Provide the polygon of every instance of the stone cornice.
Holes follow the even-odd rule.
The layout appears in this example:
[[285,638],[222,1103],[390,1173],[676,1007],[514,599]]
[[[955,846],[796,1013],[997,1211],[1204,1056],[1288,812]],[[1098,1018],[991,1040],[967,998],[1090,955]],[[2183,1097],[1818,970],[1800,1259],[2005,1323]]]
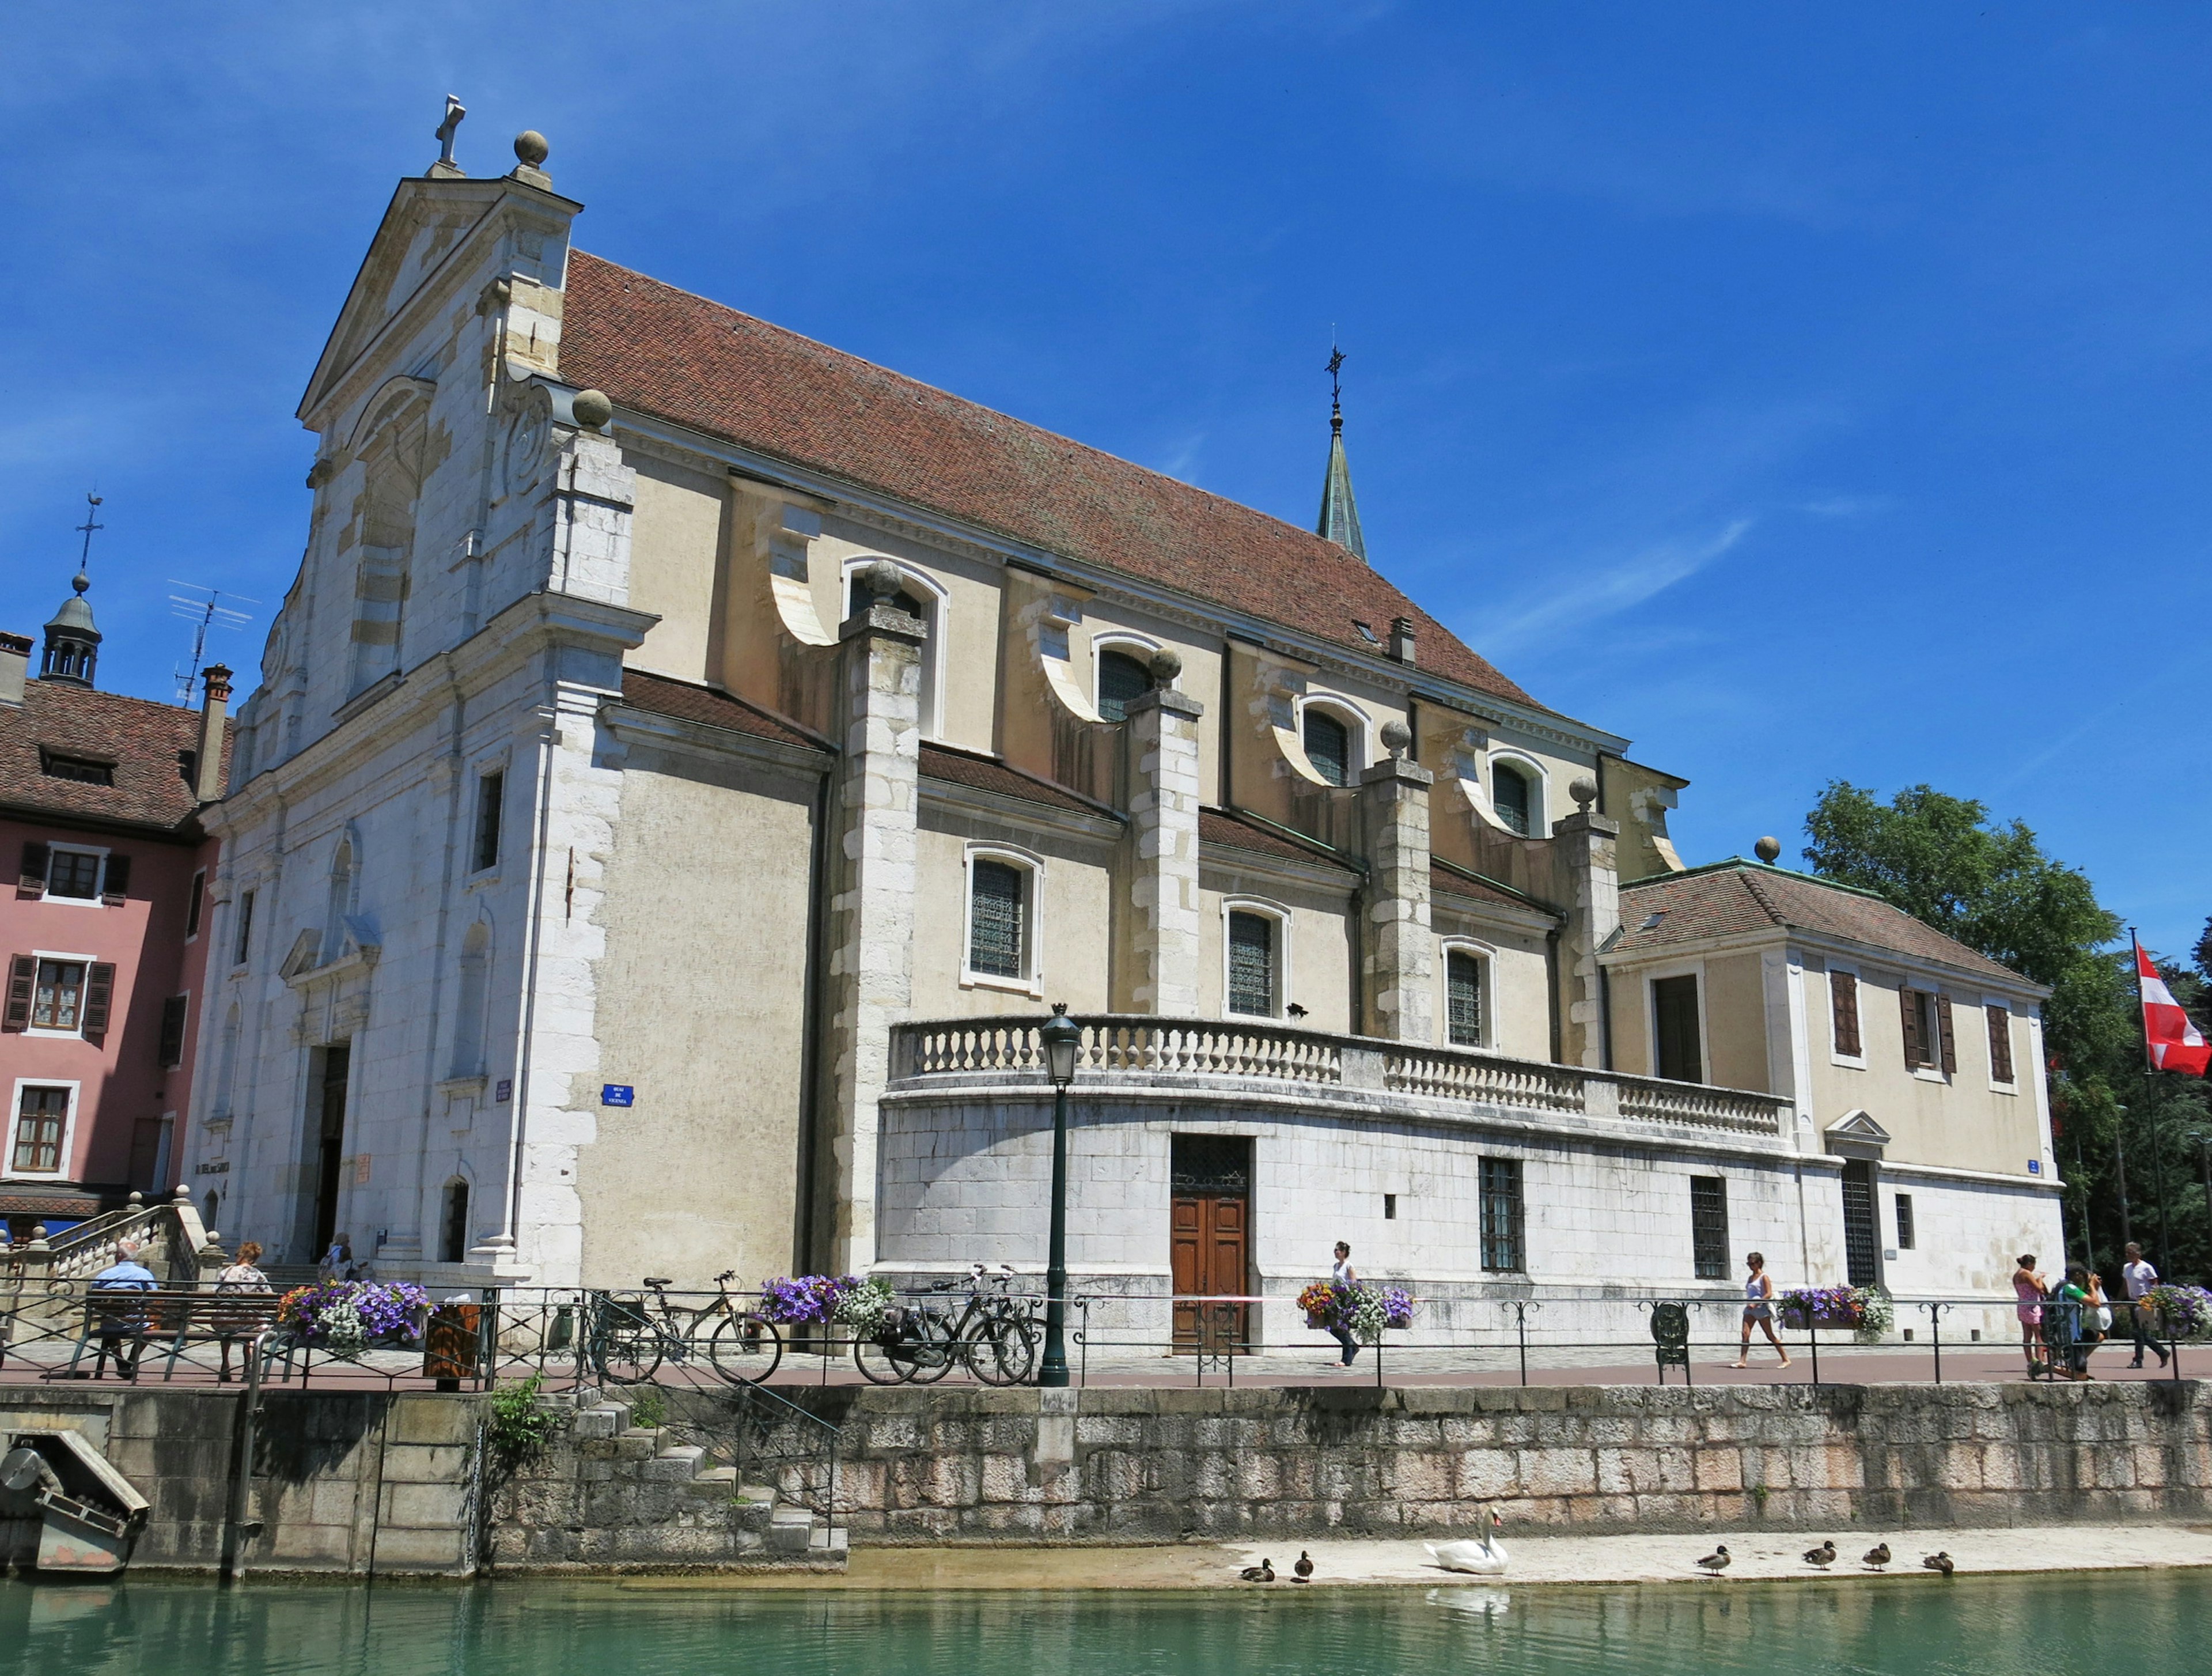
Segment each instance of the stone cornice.
[[830,752],[641,709],[611,697],[601,704],[600,717],[624,745],[640,745],[675,753],[715,759],[742,758],[815,777],[827,771],[835,758]]
[[1066,834],[1110,842],[1118,841],[1124,831],[1123,822],[1103,814],[1062,808],[931,777],[925,771],[918,778],[924,805],[956,809],[998,821],[1027,826]]

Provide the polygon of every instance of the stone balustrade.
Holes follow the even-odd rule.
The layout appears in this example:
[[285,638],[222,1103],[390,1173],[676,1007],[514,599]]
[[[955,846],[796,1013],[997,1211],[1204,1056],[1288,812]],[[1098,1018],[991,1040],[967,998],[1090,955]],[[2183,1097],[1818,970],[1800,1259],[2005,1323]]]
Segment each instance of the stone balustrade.
[[[1555,1114],[1772,1138],[1787,1136],[1792,1103],[1784,1096],[1674,1082],[1449,1048],[1414,1046],[1374,1038],[1341,1036],[1246,1020],[1205,1021],[1124,1015],[1073,1016],[1081,1033],[1077,1074],[1110,1083],[1116,1076],[1239,1079],[1397,1094],[1474,1109]],[[895,1088],[967,1079],[1042,1078],[1046,1066],[1039,1035],[1044,1015],[1022,1015],[903,1023],[893,1028],[892,1074]]]

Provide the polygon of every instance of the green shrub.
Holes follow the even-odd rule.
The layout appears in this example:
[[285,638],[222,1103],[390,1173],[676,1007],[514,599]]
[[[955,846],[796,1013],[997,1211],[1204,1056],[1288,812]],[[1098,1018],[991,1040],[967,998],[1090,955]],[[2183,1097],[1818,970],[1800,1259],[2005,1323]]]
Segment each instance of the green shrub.
[[529,1459],[541,1452],[560,1426],[560,1416],[539,1405],[538,1398],[544,1376],[540,1374],[496,1387],[490,1398],[487,1434],[492,1449],[502,1462],[510,1464]]

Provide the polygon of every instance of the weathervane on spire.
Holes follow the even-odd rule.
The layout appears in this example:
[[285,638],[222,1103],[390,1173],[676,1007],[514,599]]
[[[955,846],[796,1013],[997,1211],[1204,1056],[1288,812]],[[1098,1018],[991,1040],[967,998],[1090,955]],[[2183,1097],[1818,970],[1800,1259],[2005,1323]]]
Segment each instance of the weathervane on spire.
[[103,498],[96,493],[88,492],[88,516],[85,524],[75,527],[83,534],[79,572],[72,584],[76,593],[82,595],[88,587],[88,564],[89,545],[92,533],[105,527],[103,524],[96,521],[95,513]]
[[1326,367],[1332,378],[1332,395],[1333,426],[1340,429],[1341,423],[1340,405],[1340,369],[1346,358],[1340,348],[1333,342],[1331,357]]
[[458,127],[468,113],[458,97],[449,93],[446,97],[444,119],[434,132],[442,148],[438,162],[444,168],[459,173],[453,154]]

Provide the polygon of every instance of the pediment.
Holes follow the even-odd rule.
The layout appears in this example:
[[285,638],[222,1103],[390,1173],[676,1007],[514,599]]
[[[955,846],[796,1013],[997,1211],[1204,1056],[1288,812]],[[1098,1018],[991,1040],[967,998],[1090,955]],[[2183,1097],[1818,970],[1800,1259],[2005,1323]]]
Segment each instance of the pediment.
[[1868,1112],[1862,1108],[1854,1110],[1826,1126],[1822,1134],[1831,1150],[1880,1149],[1890,1143],[1893,1137]]

